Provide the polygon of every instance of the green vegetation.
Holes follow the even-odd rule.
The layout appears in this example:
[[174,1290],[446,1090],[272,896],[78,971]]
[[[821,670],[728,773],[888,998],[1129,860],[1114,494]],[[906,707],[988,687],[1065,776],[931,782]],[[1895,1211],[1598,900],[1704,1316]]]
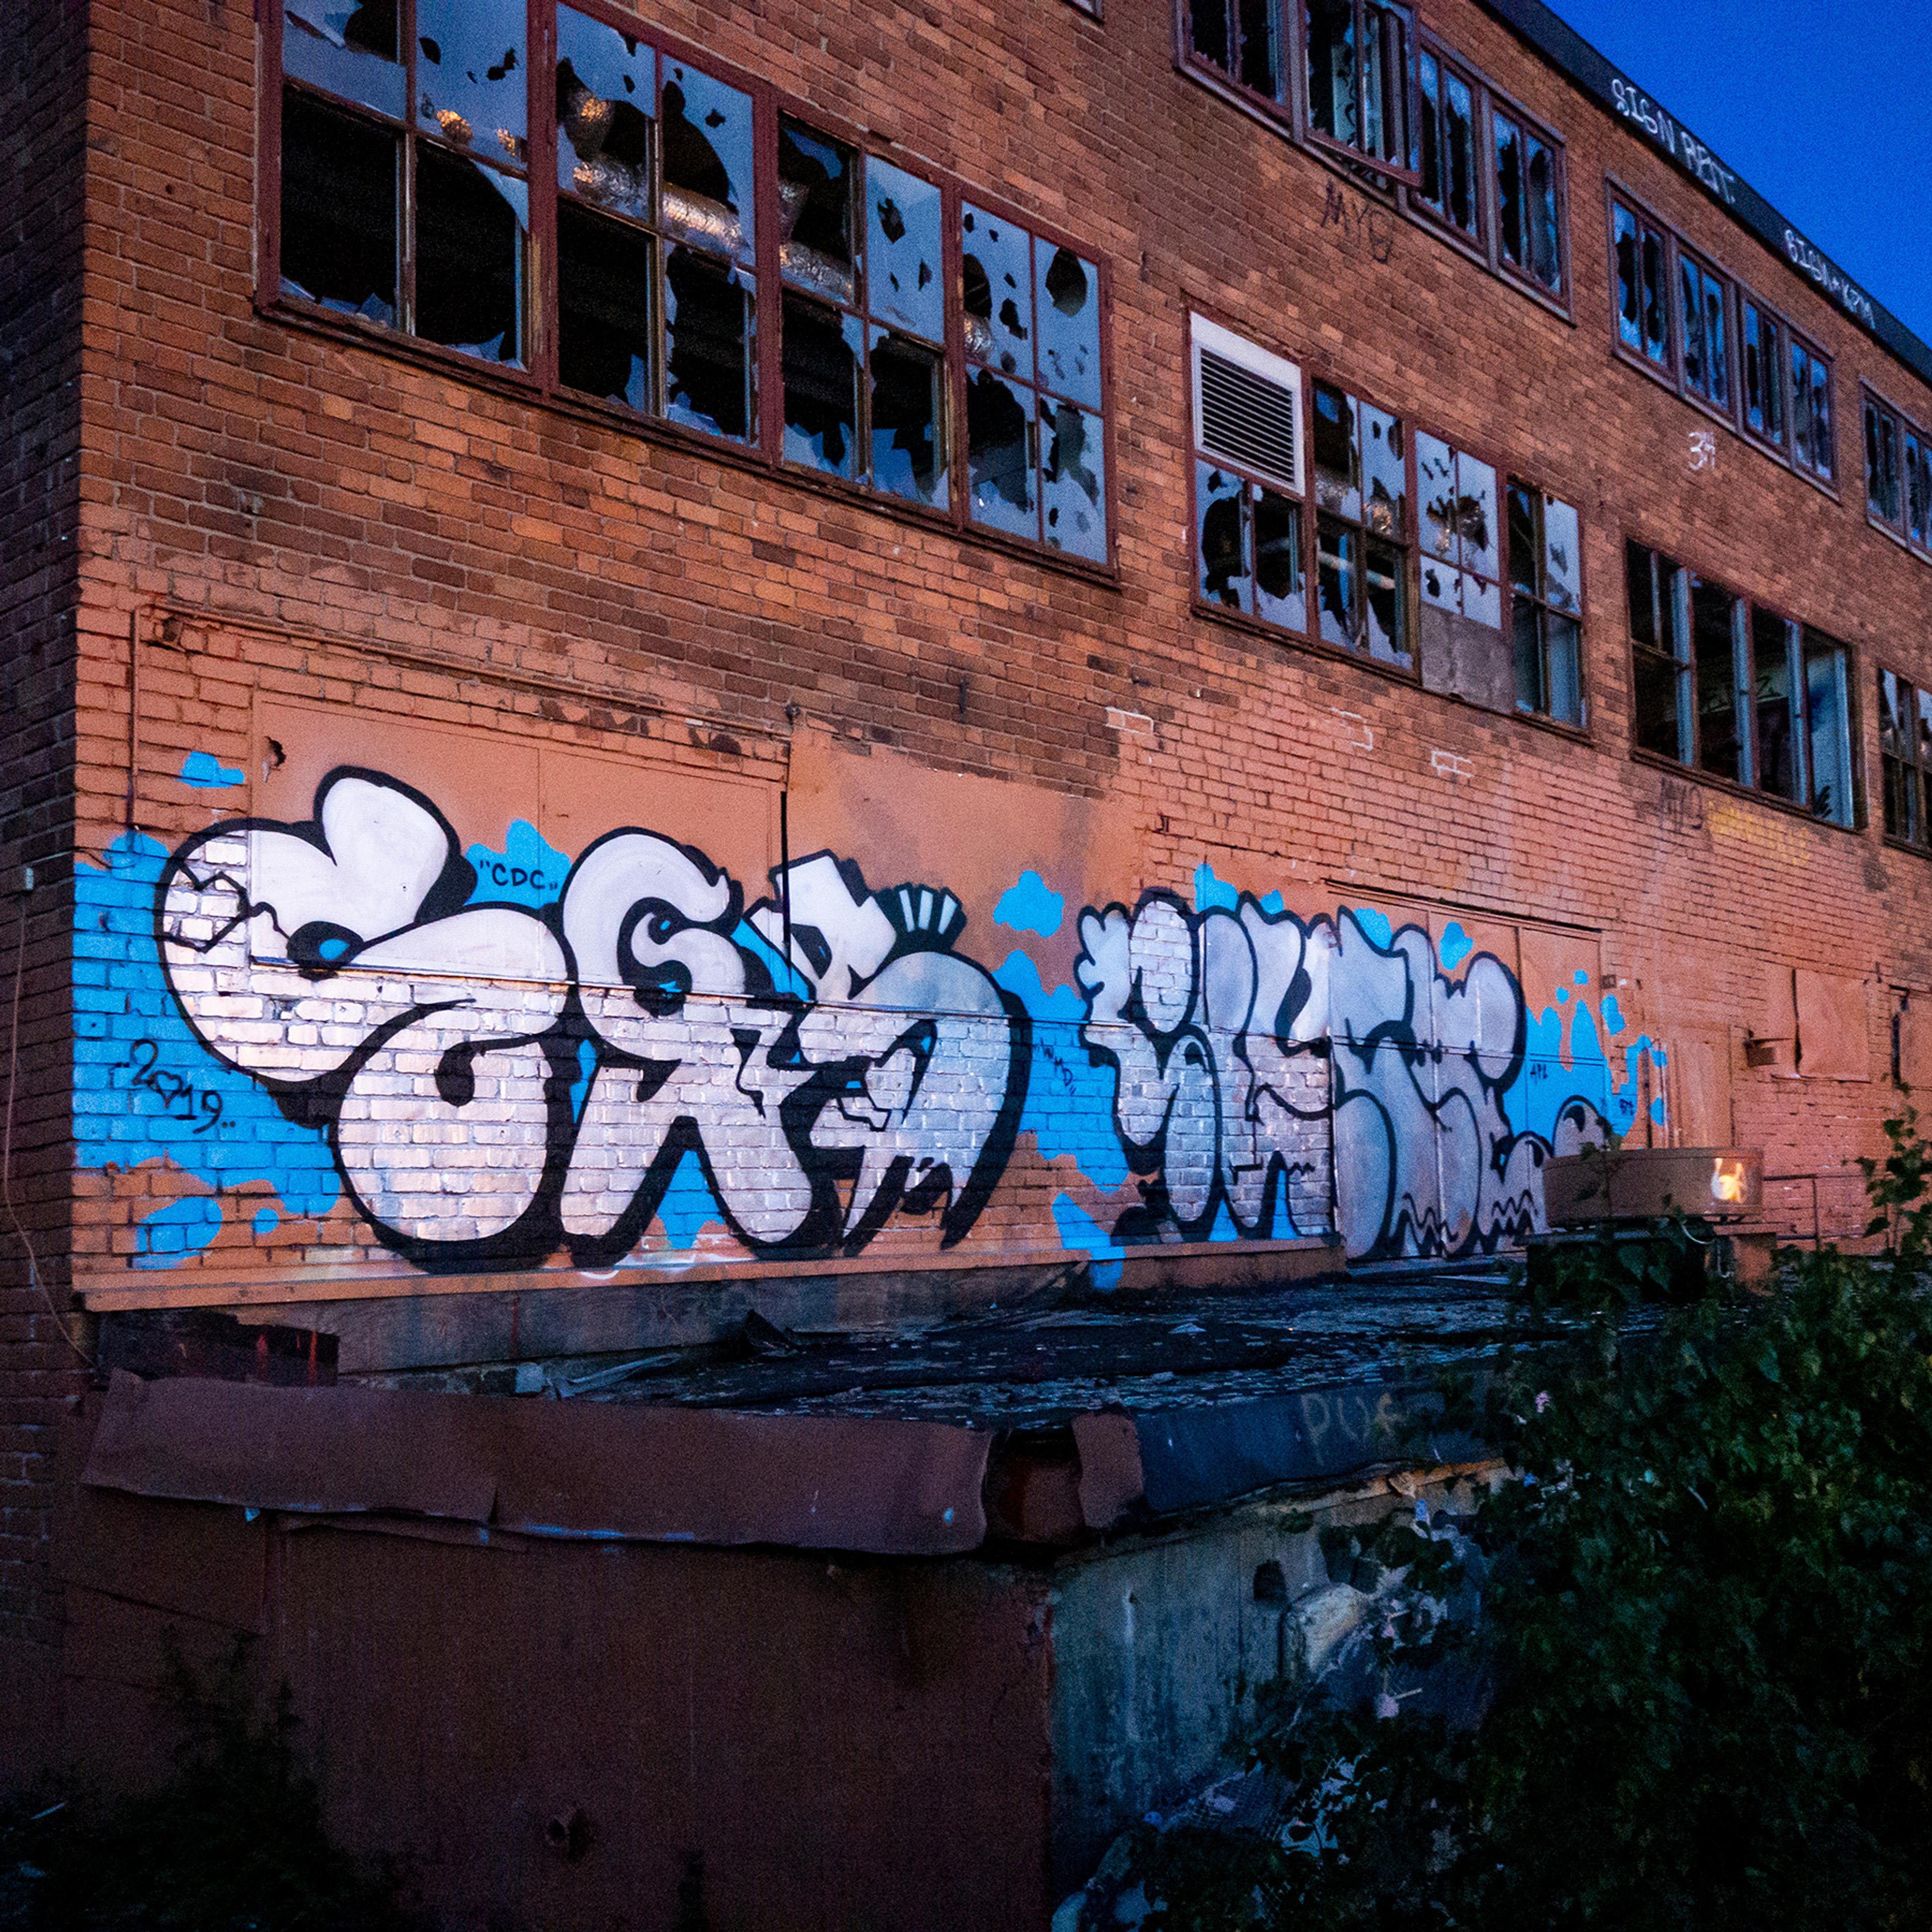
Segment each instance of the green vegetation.
[[[1882,1256],[1784,1252],[1771,1292],[1755,1297],[1705,1275],[1694,1224],[1672,1226],[1648,1243],[1604,1237],[1520,1294],[1518,1332],[1482,1402],[1482,1426],[1520,1476],[1483,1501],[1467,1538],[1405,1517],[1384,1525],[1369,1554],[1405,1572],[1375,1640],[1384,1691],[1454,1659],[1454,1675],[1479,1690],[1480,1722],[1376,1714],[1312,1696],[1280,1706],[1258,1749],[1288,1792],[1286,1828],[1245,1837],[1186,1826],[1138,1834],[1133,1867],[1154,1906],[1147,1928],[1481,1928],[1507,1932],[1736,1932],[1932,1924],[1932,1157],[1909,1112],[1888,1125],[1892,1153],[1866,1168]],[[1480,1576],[1480,1615],[1444,1618],[1444,1604]]]

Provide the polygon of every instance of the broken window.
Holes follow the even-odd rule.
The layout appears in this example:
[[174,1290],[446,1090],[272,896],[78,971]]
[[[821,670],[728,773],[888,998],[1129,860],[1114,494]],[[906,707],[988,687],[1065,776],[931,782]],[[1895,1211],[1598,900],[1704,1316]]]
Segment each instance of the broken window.
[[1918,426],[1869,391],[1863,398],[1868,515],[1921,551],[1932,554],[1932,446]]
[[1626,577],[1634,661],[1634,737],[1637,748],[1687,765],[1692,761],[1694,740],[1685,574],[1675,560],[1632,542],[1626,545]]
[[1500,260],[1507,267],[1556,294],[1562,291],[1563,279],[1556,154],[1550,143],[1512,115],[1492,110]]
[[1515,702],[1509,648],[1504,633],[1502,552],[1497,472],[1492,466],[1424,431],[1415,437],[1419,566],[1418,661],[1422,680],[1431,689],[1448,692],[1493,710],[1508,711]]
[[1099,562],[1106,556],[1105,472],[1100,411],[1099,280],[1096,267],[1072,250],[1039,238],[1006,218],[968,202],[962,208],[962,298],[968,363],[968,514],[975,522]]
[[1790,341],[1792,458],[1796,466],[1828,482],[1834,476],[1834,420],[1832,399],[1831,365],[1823,355],[1793,336]]
[[1932,694],[1888,670],[1878,672],[1879,718],[1883,800],[1883,826],[1886,837],[1921,846],[1932,843],[1932,832],[1928,832],[1927,782],[1932,776]]
[[280,292],[494,362],[520,365],[525,360],[529,79],[524,8],[514,0],[488,0],[462,8],[446,0],[290,0],[283,14]]
[[1323,641],[1406,667],[1412,662],[1407,615],[1406,442],[1402,421],[1330,384],[1317,383],[1313,387],[1312,447],[1316,506],[1316,590],[1318,634]]
[[1722,410],[1730,407],[1726,284],[1712,271],[1679,249],[1681,304],[1679,321],[1682,350],[1682,377],[1684,387]]
[[1191,319],[1194,384],[1196,596],[1203,603],[1242,613],[1288,631],[1305,634],[1308,622],[1300,428],[1302,384],[1298,368],[1197,316]]
[[1778,320],[1756,301],[1747,298],[1741,300],[1741,332],[1744,384],[1744,421],[1750,433],[1774,446],[1783,445],[1784,434],[1783,326]]
[[1187,10],[1187,44],[1195,58],[1240,86],[1278,105],[1286,102],[1286,70],[1282,57],[1282,21],[1279,0],[1194,0]]
[[1754,607],[1716,583],[1684,569],[1674,560],[1632,541],[1625,548],[1634,674],[1633,738],[1637,748],[1802,806],[1822,819],[1848,827],[1854,823],[1846,651],[1832,638],[1763,608]]
[[1480,238],[1474,83],[1426,44],[1419,56],[1420,180],[1415,196],[1431,212],[1473,241]]
[[1380,0],[1303,0],[1301,12],[1305,50],[1309,134],[1352,151],[1360,158],[1413,178],[1419,158],[1412,143],[1415,41],[1413,19],[1408,8]]
[[1670,356],[1665,288],[1666,250],[1664,232],[1620,202],[1612,204],[1619,340],[1628,348],[1658,364],[1667,364]]
[[1584,722],[1580,654],[1582,613],[1580,526],[1574,508],[1513,478],[1508,486],[1508,504],[1513,648],[1516,708],[1579,727]]
[[[533,340],[544,343],[531,384],[738,442],[768,463],[785,463],[1096,562],[1108,560],[1101,268],[1078,249],[965,202],[957,191],[814,130],[756,81],[731,80],[578,7],[526,0],[283,0],[280,219],[271,225],[282,296],[502,365],[529,367]],[[1235,0],[1230,30],[1250,60],[1280,61],[1278,25],[1263,0]],[[554,272],[531,280],[532,200],[538,232],[554,236]],[[974,472],[970,493],[951,481],[961,430]],[[952,236],[963,237],[962,276],[948,274]],[[776,270],[770,287],[758,286],[761,244]],[[532,73],[526,39],[547,52]],[[532,298],[551,304],[537,330]]]

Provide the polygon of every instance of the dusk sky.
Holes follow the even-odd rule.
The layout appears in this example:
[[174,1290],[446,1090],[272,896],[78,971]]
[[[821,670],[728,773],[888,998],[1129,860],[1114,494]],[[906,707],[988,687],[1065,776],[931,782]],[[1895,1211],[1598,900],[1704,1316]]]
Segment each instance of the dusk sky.
[[1708,146],[1850,276],[1922,338],[1932,342],[1932,4],[1927,0],[1548,0],[1554,10]]

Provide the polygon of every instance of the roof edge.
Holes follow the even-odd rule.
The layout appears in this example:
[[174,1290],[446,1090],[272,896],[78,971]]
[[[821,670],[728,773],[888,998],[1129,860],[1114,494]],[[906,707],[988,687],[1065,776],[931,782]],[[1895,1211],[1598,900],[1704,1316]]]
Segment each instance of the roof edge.
[[1635,134],[1699,184],[1720,208],[1796,269],[1919,379],[1932,386],[1932,349],[1845,273],[1684,124],[1553,12],[1544,0],[1478,0],[1484,8],[1510,28]]

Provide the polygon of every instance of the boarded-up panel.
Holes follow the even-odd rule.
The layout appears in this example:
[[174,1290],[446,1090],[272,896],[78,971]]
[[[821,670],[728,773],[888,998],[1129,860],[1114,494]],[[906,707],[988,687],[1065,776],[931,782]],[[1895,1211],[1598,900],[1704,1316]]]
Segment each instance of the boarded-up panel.
[[1898,1015],[1898,1078],[1905,1086],[1919,1094],[1932,1094],[1932,993],[1919,992],[1906,994]]
[[1458,694],[1486,708],[1504,712],[1514,711],[1516,697],[1514,664],[1510,642],[1500,630],[1424,602],[1420,610],[1420,668],[1423,682],[1430,689]]
[[1720,1148],[1731,1145],[1733,1132],[1730,1032],[1722,1029],[1680,1029],[1674,1034],[1669,1047],[1668,1108],[1672,1145],[1687,1148]]
[[1746,1048],[1748,1064],[1778,1078],[1797,1078],[1797,1022],[1792,969],[1781,962],[1768,962],[1761,970],[1755,1009],[1750,1022],[1750,1040]]
[[1799,1072],[1803,1077],[1862,1081],[1870,1078],[1865,988],[1859,980],[1798,969],[1794,976]]

